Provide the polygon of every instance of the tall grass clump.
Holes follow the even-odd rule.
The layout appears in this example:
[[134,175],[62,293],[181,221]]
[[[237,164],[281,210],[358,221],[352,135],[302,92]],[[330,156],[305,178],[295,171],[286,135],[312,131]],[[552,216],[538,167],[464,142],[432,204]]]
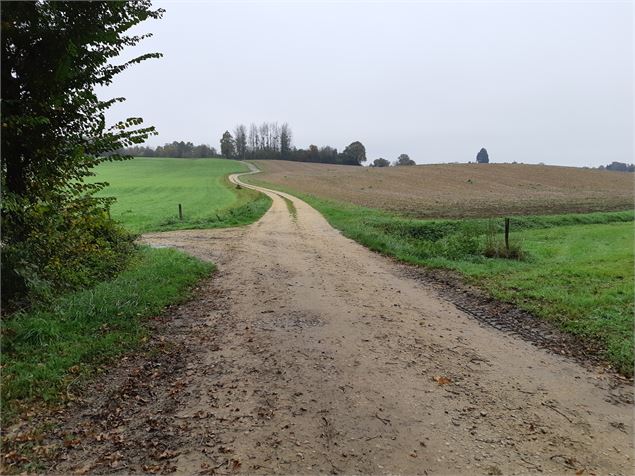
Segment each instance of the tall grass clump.
[[492,219],[487,224],[486,231],[484,235],[482,253],[485,257],[492,258],[500,258],[522,260],[526,258],[526,254],[523,248],[523,243],[521,238],[517,237],[510,238],[507,244],[500,233],[498,227]]

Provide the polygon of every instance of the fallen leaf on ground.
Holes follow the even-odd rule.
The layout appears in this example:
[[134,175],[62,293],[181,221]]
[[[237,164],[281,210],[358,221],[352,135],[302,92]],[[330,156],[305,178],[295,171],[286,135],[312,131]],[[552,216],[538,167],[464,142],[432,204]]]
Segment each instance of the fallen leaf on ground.
[[142,467],[143,471],[154,474],[158,473],[161,469],[161,466],[159,465],[143,465]]
[[178,452],[170,451],[166,450],[158,456],[158,459],[171,459],[176,457],[180,454]]

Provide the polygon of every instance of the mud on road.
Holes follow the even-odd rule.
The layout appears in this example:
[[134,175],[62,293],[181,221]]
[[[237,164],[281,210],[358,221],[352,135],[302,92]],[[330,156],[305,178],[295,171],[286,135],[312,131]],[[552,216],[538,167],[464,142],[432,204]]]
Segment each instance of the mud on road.
[[[153,354],[131,358],[89,387],[83,401],[65,414],[56,436],[67,441],[46,470],[53,472],[114,473],[249,474],[363,473],[368,474],[509,474],[546,472],[560,474],[633,474],[633,431],[631,390],[597,369],[584,368],[569,358],[545,351],[524,340],[481,323],[441,296],[437,289],[404,274],[401,266],[369,251],[335,231],[314,209],[295,197],[266,190],[274,205],[257,224],[238,229],[181,231],[144,235],[144,241],[155,246],[172,246],[217,263],[219,272],[200,286],[193,301],[168,311],[157,327]],[[298,213],[293,217],[282,197],[292,201]]]

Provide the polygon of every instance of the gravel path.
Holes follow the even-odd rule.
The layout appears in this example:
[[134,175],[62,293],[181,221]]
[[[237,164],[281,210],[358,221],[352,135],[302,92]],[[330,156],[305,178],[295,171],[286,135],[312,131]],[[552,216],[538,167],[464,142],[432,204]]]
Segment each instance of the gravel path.
[[[286,194],[264,190],[273,200],[272,208],[258,223],[239,229],[179,231],[144,235],[144,241],[155,246],[173,246],[217,263],[220,271],[200,287],[194,300],[169,312],[158,327],[154,354],[126,361],[97,382],[87,398],[65,417],[65,429],[81,436],[82,444],[70,444],[50,470],[57,472],[175,472],[185,474],[273,473],[456,474],[508,474],[546,472],[561,474],[633,474],[633,420],[630,390],[612,376],[584,368],[572,360],[543,350],[520,338],[482,324],[440,296],[434,288],[405,275],[401,267],[342,236],[305,202]],[[282,196],[293,202],[298,216],[292,216]]]

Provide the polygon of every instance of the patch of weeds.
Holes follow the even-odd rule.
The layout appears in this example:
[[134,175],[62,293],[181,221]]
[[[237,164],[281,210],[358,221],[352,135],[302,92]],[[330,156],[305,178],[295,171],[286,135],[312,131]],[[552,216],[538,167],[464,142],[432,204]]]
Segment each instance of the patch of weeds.
[[498,227],[491,219],[488,223],[485,234],[482,254],[486,257],[491,258],[501,258],[519,260],[523,260],[527,257],[526,253],[523,249],[522,239],[518,237],[510,237],[507,244],[506,244],[503,236],[499,232]]
[[289,199],[282,195],[278,194],[285,202],[290,215],[294,221],[297,220],[297,210],[292,200]]

